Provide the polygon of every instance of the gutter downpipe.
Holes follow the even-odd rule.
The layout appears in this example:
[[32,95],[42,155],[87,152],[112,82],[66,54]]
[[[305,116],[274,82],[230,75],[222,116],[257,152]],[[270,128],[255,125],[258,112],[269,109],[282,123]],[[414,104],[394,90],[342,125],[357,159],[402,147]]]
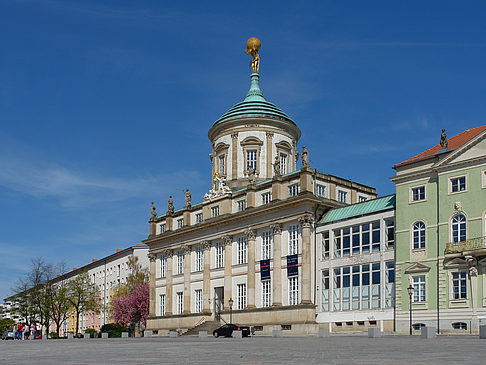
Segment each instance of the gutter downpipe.
[[440,231],[440,215],[439,217],[440,212],[439,195],[440,197],[439,190],[439,177],[438,172],[439,171],[435,170],[436,176],[436,191],[437,223],[437,229],[436,227],[437,235],[437,259],[436,263],[437,277],[437,294],[436,292],[437,298],[437,334],[440,334],[440,307],[439,286],[439,272],[440,266],[439,259],[440,249],[439,251],[440,237],[439,235]]

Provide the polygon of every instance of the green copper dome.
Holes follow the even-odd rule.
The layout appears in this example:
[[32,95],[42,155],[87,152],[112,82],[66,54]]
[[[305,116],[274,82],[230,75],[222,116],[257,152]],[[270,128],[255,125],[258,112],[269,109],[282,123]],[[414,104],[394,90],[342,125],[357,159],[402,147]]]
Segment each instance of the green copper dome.
[[217,125],[229,120],[244,118],[259,117],[271,118],[286,121],[294,125],[296,125],[294,121],[291,118],[275,105],[267,101],[264,97],[262,92],[259,87],[259,74],[255,72],[251,74],[251,86],[244,100],[241,102],[235,105],[218,119],[213,125]]

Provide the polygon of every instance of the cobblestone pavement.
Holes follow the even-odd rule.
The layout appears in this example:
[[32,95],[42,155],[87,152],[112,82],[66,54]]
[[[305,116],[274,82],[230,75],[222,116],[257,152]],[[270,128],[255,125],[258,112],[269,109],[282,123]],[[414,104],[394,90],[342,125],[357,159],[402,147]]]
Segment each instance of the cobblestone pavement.
[[426,340],[416,336],[412,337],[392,335],[381,338],[370,338],[363,336],[344,336],[340,335],[328,338],[306,337],[285,337],[281,338],[257,337],[240,339],[226,338],[216,339],[212,338],[202,339],[195,337],[165,338],[111,339],[89,339],[33,341],[0,341],[0,364],[133,364],[321,364],[334,364],[338,365],[357,364],[367,365],[452,364],[486,364],[486,340],[481,340],[476,336],[446,336]]

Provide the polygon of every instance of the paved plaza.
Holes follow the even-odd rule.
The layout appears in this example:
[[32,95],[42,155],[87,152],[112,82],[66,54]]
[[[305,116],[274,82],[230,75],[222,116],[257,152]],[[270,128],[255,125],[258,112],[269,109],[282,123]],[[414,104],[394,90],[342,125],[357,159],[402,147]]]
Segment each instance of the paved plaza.
[[486,340],[481,340],[476,336],[447,336],[425,340],[417,336],[412,337],[392,335],[381,338],[369,338],[365,336],[344,336],[340,335],[328,338],[306,337],[286,337],[282,338],[258,337],[239,339],[228,338],[216,339],[212,338],[202,339],[195,337],[164,338],[110,339],[92,339],[33,341],[0,341],[0,364],[144,364],[327,364],[363,364],[370,365],[389,364],[393,365],[424,364],[486,364]]

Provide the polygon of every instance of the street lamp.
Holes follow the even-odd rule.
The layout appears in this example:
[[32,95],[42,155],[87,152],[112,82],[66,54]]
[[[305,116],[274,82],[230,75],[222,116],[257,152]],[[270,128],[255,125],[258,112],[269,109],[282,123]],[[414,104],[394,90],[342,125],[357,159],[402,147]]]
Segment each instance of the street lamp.
[[411,283],[407,289],[409,297],[409,313],[410,317],[409,330],[409,334],[412,335],[412,298],[414,290],[413,285],[412,287]]
[[232,323],[232,310],[233,304],[234,302],[232,298],[230,298],[229,301],[230,317],[230,323]]

